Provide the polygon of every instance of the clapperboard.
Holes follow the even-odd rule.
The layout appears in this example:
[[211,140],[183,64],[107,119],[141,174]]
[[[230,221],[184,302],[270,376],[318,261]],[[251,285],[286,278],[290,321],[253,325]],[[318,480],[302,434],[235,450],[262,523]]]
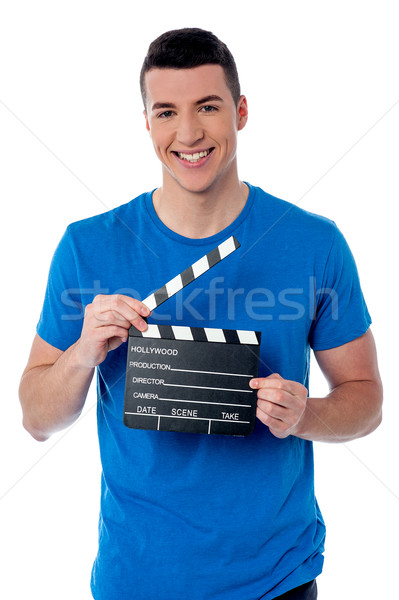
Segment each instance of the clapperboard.
[[[127,427],[136,429],[244,436],[250,435],[255,427],[257,392],[249,387],[249,379],[258,376],[259,354],[261,332],[251,331],[150,324],[145,332],[141,332],[132,325],[129,331],[123,422]],[[143,301],[151,311],[240,247],[236,237],[232,236]]]

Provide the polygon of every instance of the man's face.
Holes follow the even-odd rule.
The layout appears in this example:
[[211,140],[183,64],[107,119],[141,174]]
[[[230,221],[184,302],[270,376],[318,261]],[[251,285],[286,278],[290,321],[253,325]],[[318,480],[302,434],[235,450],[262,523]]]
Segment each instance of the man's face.
[[146,118],[146,126],[151,136],[156,153],[163,165],[164,175],[164,183],[175,183],[183,189],[193,192],[206,192],[216,183],[228,184],[236,176],[236,156],[237,132],[244,127],[247,119],[247,106],[245,97],[241,96],[237,107],[226,84],[223,68],[218,65],[208,64],[190,69],[152,69],[146,75],[146,109],[144,113]]

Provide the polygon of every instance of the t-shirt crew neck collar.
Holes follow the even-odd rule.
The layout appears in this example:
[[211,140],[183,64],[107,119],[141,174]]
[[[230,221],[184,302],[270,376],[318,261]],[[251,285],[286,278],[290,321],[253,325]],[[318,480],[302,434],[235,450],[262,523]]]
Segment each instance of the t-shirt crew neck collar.
[[205,246],[211,243],[217,243],[232,234],[241,224],[247,217],[252,208],[255,195],[255,189],[248,182],[243,182],[249,187],[249,192],[247,200],[243,209],[232,223],[227,227],[216,234],[205,238],[191,238],[183,236],[169,229],[162,221],[157,214],[154,207],[152,197],[156,188],[146,194],[145,200],[145,204],[150,217],[155,226],[165,235],[171,239],[180,243],[193,246]]

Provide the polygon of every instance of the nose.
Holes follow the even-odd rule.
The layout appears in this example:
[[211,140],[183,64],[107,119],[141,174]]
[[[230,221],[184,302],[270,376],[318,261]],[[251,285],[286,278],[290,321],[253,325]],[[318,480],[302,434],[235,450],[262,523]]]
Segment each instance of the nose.
[[198,142],[204,137],[204,132],[200,120],[196,114],[189,113],[185,114],[180,114],[177,125],[176,137],[177,141],[185,147],[188,148],[195,145]]

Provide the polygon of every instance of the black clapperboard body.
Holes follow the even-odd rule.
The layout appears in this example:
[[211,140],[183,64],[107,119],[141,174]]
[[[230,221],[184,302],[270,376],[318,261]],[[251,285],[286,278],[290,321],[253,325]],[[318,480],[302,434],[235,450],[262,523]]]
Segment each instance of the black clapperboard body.
[[[129,331],[126,374],[124,413],[123,421],[126,426],[135,429],[243,436],[249,436],[255,428],[257,392],[249,387],[249,379],[258,376],[260,332],[239,330],[160,325],[150,324],[144,333],[132,326]],[[152,310],[234,251],[240,246],[237,240],[231,237],[142,302]]]

